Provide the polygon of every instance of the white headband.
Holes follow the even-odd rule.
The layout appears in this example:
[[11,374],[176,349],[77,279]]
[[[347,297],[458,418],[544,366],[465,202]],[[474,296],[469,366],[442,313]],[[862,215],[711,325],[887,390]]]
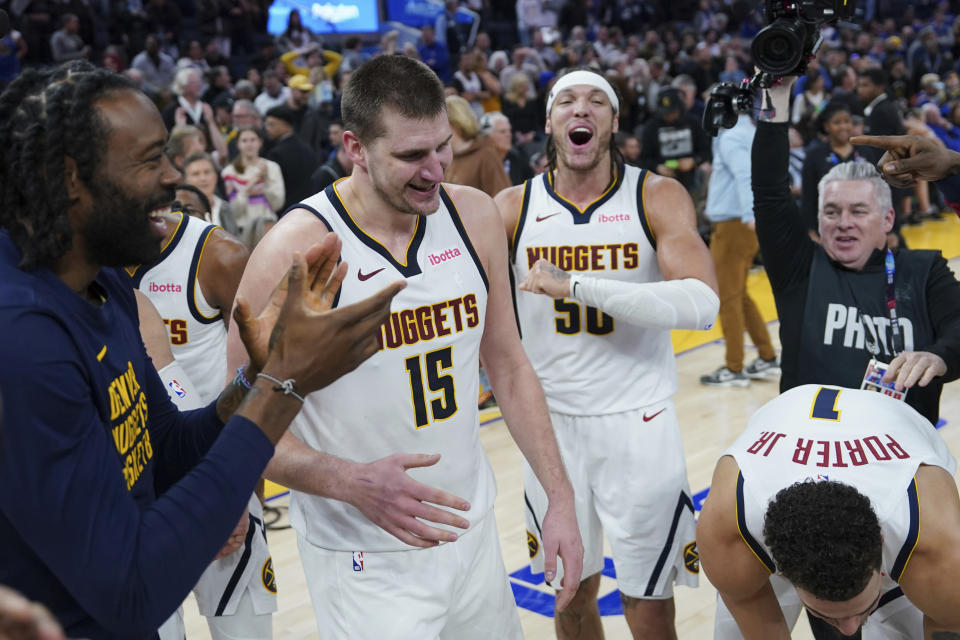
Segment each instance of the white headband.
[[593,72],[583,70],[579,70],[567,74],[558,79],[551,90],[548,96],[546,106],[546,113],[548,117],[555,98],[559,93],[576,85],[588,85],[596,88],[604,92],[607,96],[612,106],[615,113],[619,113],[619,102],[615,92],[607,80],[598,74]]

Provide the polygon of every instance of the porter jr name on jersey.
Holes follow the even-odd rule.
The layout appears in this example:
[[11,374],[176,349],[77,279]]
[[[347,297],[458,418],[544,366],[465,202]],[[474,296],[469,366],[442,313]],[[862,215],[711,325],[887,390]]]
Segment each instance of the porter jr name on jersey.
[[[841,468],[851,466],[862,466],[870,463],[909,459],[910,455],[890,434],[882,434],[886,441],[881,441],[881,436],[875,435],[847,440],[814,440],[798,436],[792,458],[793,463],[806,466],[812,463],[818,467],[826,467]],[[787,437],[785,433],[763,431],[755,442],[745,452],[754,455],[768,456],[782,439]]]

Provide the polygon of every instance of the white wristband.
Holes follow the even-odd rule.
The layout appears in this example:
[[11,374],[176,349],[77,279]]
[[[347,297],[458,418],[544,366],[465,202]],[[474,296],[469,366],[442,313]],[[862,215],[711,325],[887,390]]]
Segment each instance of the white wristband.
[[708,330],[713,327],[719,307],[719,299],[716,293],[701,280],[693,278],[647,283],[636,283],[571,274],[570,297],[586,305],[595,307],[619,320],[643,327],[662,329]]

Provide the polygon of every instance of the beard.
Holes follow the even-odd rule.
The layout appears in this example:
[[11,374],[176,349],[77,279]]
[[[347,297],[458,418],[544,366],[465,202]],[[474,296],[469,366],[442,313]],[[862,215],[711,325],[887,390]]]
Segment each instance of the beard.
[[119,267],[155,263],[160,257],[162,240],[152,232],[149,212],[175,199],[175,190],[159,192],[148,199],[133,197],[108,180],[97,178],[91,183],[90,190],[93,200],[93,207],[86,223],[80,231],[85,241],[86,257],[90,262],[106,267]]

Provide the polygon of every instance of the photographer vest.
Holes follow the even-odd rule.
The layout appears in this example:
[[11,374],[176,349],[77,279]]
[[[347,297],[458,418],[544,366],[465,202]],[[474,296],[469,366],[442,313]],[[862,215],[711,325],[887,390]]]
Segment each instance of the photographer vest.
[[[873,357],[888,364],[895,356],[886,293],[886,276],[882,261],[876,266],[876,253],[862,271],[850,271],[833,263],[821,247],[817,246],[814,253],[808,284],[797,366],[798,377],[797,384],[828,383],[851,388],[859,388],[869,360]],[[926,285],[930,271],[939,254],[935,251],[911,251],[895,252],[894,284],[896,300],[896,313],[901,331],[903,350],[921,350],[934,342],[935,337],[927,309]],[[908,392],[906,402],[926,415],[919,399],[934,392],[934,408],[940,393],[940,385],[932,384],[926,388],[915,387]]]

